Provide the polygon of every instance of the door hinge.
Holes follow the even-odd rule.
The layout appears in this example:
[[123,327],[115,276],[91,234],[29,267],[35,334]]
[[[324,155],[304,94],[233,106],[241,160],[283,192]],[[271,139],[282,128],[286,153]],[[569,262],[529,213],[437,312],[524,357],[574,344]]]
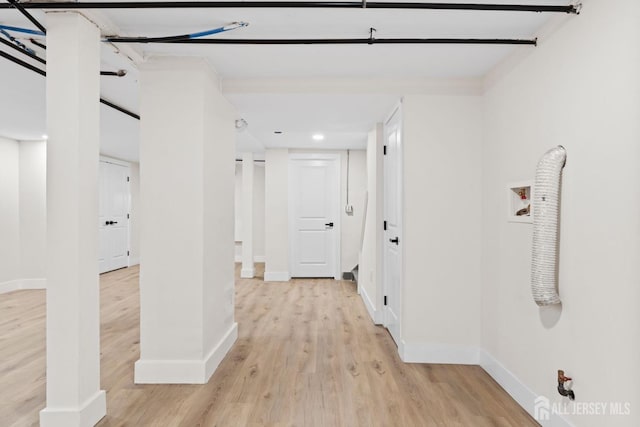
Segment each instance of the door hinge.
[[128,252],[127,250],[127,256],[131,255],[130,254],[129,250]]
[[384,299],[384,306],[387,306],[387,297],[385,294]]
[[383,222],[383,230],[385,230],[386,232],[387,228],[387,222],[385,219]]
[[387,145],[384,145],[383,148],[383,155],[387,155]]
[[127,182],[131,181],[130,180],[130,177],[127,177]]
[[130,219],[130,214],[127,214],[127,219]]

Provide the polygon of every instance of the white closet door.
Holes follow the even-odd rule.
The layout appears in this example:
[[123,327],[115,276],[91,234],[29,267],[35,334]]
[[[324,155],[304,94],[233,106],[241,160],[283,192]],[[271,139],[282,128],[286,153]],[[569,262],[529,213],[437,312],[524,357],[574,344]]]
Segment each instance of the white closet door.
[[291,240],[292,270],[292,277],[337,277],[337,259],[339,239],[336,224],[339,218],[339,165],[337,159],[291,159],[290,163],[291,181],[291,210],[293,223]]

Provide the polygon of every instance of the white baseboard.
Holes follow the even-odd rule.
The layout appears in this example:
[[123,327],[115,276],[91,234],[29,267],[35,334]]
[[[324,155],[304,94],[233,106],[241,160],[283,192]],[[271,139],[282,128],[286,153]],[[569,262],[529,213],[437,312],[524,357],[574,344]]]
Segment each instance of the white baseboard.
[[480,360],[480,351],[477,347],[472,346],[432,343],[415,343],[402,341],[398,347],[399,354],[402,360],[407,363],[423,363],[446,364],[478,365]]
[[[266,258],[265,255],[257,255],[255,256],[254,257],[254,262],[257,263],[265,263]],[[238,263],[242,262],[242,255],[240,254],[235,254],[234,261],[234,262]]]
[[[526,411],[536,419],[535,409],[536,399],[540,397],[486,351],[478,347],[472,346],[423,343],[408,343],[401,339],[398,349],[401,359],[408,363],[427,363],[450,364],[479,365]],[[561,415],[549,412],[549,420],[536,420],[544,427],[575,427]]]
[[93,426],[99,422],[106,414],[106,395],[104,390],[99,390],[95,395],[90,398],[78,408],[59,408],[61,409],[47,407],[40,412],[40,427],[84,427]]
[[288,271],[278,272],[269,272],[265,271],[264,276],[264,281],[267,282],[283,282],[288,281],[290,280],[290,276]]
[[203,360],[146,360],[140,359],[135,363],[134,376],[134,383],[139,384],[206,384],[217,367],[229,350],[237,338],[237,323],[234,323],[224,336],[209,354]]
[[236,341],[238,336],[238,324],[234,322],[232,326],[225,335],[206,357],[205,362],[205,375],[208,381],[232,347]]
[[254,278],[255,274],[255,268],[246,268],[248,269],[242,268],[244,269],[241,269],[240,277],[243,278]]
[[[512,373],[486,351],[479,350],[480,359],[479,364],[522,408],[535,418],[535,402],[539,395],[534,392],[529,388]],[[556,413],[549,413],[549,420],[536,420],[544,427],[574,427],[572,423]]]
[[381,315],[381,311],[376,310],[373,304],[364,287],[359,287],[361,296],[365,306],[374,324],[378,325],[382,323]]
[[19,279],[0,283],[0,294],[9,292],[17,290],[46,289],[46,279]]

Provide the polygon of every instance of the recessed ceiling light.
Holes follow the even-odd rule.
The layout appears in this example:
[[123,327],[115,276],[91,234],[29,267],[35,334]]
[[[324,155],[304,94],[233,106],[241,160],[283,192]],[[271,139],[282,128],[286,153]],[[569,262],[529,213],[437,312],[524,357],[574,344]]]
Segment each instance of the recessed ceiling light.
[[47,138],[48,140],[48,135],[47,134],[43,134],[42,137],[42,139],[46,140]]
[[323,134],[314,134],[312,137],[313,140],[316,141],[321,141],[325,138]]

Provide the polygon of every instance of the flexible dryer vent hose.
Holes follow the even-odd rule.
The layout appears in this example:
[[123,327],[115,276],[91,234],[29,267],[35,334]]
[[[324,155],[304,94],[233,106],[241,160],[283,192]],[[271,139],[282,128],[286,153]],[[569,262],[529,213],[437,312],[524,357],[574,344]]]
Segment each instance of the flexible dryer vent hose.
[[536,170],[533,197],[533,237],[532,260],[532,290],[534,301],[541,307],[561,303],[557,290],[558,270],[558,246],[560,187],[562,170],[566,162],[566,151],[562,145],[548,150],[538,163]]

